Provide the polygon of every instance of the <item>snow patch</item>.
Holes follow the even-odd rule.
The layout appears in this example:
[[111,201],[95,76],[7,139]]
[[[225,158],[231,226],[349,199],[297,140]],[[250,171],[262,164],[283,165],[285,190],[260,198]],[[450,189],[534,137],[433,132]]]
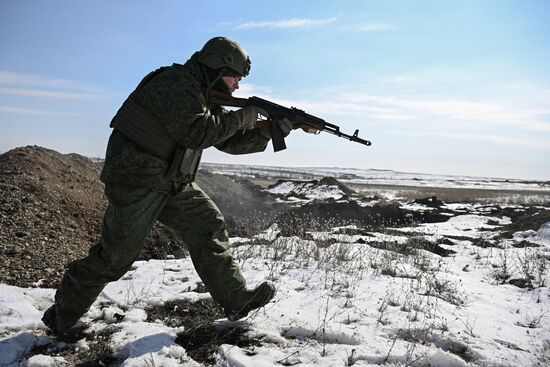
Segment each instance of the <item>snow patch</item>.
[[543,245],[550,247],[550,222],[545,222],[541,227],[537,233],[538,238],[539,238]]
[[137,323],[125,323],[124,328],[118,332],[113,334],[111,338],[111,346],[117,357],[124,359],[145,356],[152,352],[159,352],[163,347],[175,345],[175,336],[170,334],[170,328],[160,324],[154,324],[143,322]]
[[322,200],[331,199],[338,200],[343,198],[345,194],[338,186],[334,185],[317,184],[312,182],[299,182],[285,181],[279,183],[265,191],[276,195],[306,197],[309,200],[316,200],[314,199]]
[[54,357],[43,355],[35,355],[25,361],[20,365],[23,367],[58,367],[65,364],[65,359],[61,357]]

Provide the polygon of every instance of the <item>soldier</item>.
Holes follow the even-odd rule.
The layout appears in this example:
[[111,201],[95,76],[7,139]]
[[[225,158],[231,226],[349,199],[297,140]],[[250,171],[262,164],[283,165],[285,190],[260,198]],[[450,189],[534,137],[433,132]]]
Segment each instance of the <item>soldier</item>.
[[[196,271],[214,299],[222,306],[227,317],[234,320],[244,317],[252,310],[262,307],[274,297],[276,287],[266,281],[250,291],[246,288],[245,281],[228,248],[228,233],[224,219],[218,208],[194,181],[203,149],[214,146],[218,149],[231,154],[243,154],[264,151],[271,137],[269,129],[253,129],[260,115],[267,116],[266,111],[250,106],[232,112],[208,103],[209,94],[213,89],[230,94],[239,87],[239,81],[249,73],[251,62],[244,49],[232,39],[217,37],[210,40],[183,65],[175,64],[155,70],[145,77],[123,104],[111,122],[114,129],[109,139],[101,179],[104,183],[108,204],[103,221],[100,240],[89,251],[88,256],[70,263],[55,295],[55,304],[46,311],[42,320],[58,337],[68,336],[74,331],[80,318],[89,308],[107,283],[120,279],[140,254],[146,236],[157,219],[186,244]],[[287,120],[282,120],[277,122],[286,136],[290,133],[293,124]]]

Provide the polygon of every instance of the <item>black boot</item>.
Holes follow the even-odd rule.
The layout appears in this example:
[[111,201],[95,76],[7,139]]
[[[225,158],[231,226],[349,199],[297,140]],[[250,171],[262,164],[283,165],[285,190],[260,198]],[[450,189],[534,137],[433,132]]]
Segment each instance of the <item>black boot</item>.
[[274,296],[276,292],[275,286],[269,282],[264,282],[252,290],[248,290],[244,289],[238,292],[238,293],[234,300],[228,304],[224,306],[224,311],[226,316],[229,320],[234,321],[246,317],[250,311],[257,309],[266,305]]
[[46,310],[42,318],[43,322],[60,341],[71,342],[75,342],[85,337],[84,331],[88,326],[77,319],[76,321],[68,321],[59,316],[55,304]]

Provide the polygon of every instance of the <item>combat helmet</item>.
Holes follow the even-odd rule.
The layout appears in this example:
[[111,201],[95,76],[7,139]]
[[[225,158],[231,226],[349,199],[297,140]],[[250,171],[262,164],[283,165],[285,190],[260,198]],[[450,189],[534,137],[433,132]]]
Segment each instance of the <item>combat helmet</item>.
[[246,52],[237,42],[226,37],[214,37],[208,41],[199,52],[198,57],[198,62],[214,70],[221,69],[225,69],[231,74],[235,74],[242,77],[247,76],[250,70],[251,62]]

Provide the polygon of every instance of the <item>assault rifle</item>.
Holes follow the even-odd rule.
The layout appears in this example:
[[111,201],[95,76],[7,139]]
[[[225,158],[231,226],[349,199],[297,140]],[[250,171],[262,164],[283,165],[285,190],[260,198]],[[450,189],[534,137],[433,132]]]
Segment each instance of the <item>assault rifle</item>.
[[287,117],[294,125],[294,129],[301,128],[305,131],[313,131],[326,132],[367,146],[371,146],[371,142],[358,137],[359,129],[355,130],[354,135],[349,135],[341,132],[339,126],[329,123],[322,119],[294,107],[289,108],[255,96],[247,98],[239,98],[223,93],[212,90],[208,101],[214,105],[236,107],[242,108],[248,106],[255,106],[261,108],[266,111],[269,115],[268,119],[255,124],[257,128],[264,127],[269,123],[271,130],[273,147],[275,152],[286,149],[283,133],[277,123],[272,123]]

